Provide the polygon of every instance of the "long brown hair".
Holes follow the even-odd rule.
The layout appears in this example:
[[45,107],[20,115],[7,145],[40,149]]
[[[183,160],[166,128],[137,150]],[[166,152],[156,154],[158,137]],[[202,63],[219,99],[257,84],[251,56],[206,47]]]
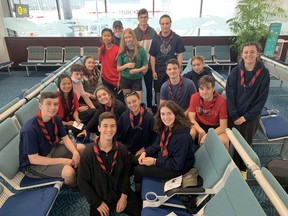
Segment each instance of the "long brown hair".
[[171,130],[173,132],[177,130],[182,127],[186,127],[190,129],[192,125],[192,124],[189,119],[185,114],[183,109],[177,104],[173,101],[169,100],[162,102],[159,107],[156,116],[155,114],[155,119],[154,130],[159,133],[160,133],[164,130],[165,126],[161,119],[160,112],[163,107],[166,107],[172,111],[175,116],[175,120]]

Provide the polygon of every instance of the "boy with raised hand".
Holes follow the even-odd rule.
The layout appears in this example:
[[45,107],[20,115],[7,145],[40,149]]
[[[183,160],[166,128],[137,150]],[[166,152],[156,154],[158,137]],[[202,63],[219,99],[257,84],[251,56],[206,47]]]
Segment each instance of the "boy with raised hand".
[[[64,179],[64,183],[72,187],[76,187],[76,174],[75,170],[78,166],[80,159],[80,155],[85,147],[83,144],[77,144],[77,146],[72,142],[68,136],[60,118],[56,115],[58,110],[59,102],[58,94],[54,92],[45,92],[41,94],[39,104],[40,111],[32,118],[25,123],[20,132],[20,137],[19,160],[20,161],[19,170],[23,172],[28,176],[34,178],[41,178],[58,177]],[[65,144],[60,144],[61,140]]]
[[77,182],[80,190],[86,198],[90,206],[90,216],[108,216],[113,212],[119,213],[124,212],[132,216],[137,216],[141,215],[141,201],[136,196],[134,192],[130,190],[130,173],[131,165],[129,160],[128,151],[124,145],[114,140],[117,129],[117,124],[115,116],[112,112],[104,112],[99,117],[99,123],[98,128],[100,135],[95,141],[95,143],[91,143],[84,151],[79,164]]
[[184,111],[187,115],[191,96],[196,92],[197,92],[194,82],[189,79],[185,78],[180,75],[181,71],[180,65],[177,59],[169,59],[166,64],[166,72],[169,78],[168,81],[164,82],[161,88],[160,93],[160,104],[164,102],[164,101],[171,100],[178,104]]

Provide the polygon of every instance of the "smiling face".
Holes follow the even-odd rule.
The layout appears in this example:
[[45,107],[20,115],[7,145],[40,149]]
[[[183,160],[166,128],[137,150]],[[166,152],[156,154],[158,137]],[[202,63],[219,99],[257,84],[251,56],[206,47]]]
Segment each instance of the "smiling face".
[[170,129],[173,125],[175,120],[175,114],[167,107],[162,107],[160,111],[160,116],[162,121],[164,125],[170,127]]
[[112,141],[115,134],[116,134],[117,128],[116,122],[115,119],[111,118],[106,118],[108,119],[104,119],[99,123],[98,128],[99,133],[100,131],[100,139],[103,140],[103,139],[107,141]]
[[113,38],[111,32],[107,31],[104,31],[102,34],[102,41],[106,44],[111,44],[113,40]]
[[139,98],[135,95],[131,95],[127,97],[126,98],[127,107],[130,108],[128,109],[132,111],[134,115],[136,115],[140,112],[141,102]]
[[215,89],[212,85],[212,83],[206,83],[208,84],[199,86],[199,93],[201,97],[202,97],[204,101],[212,101],[213,97],[213,92],[214,94]]
[[257,47],[254,45],[250,45],[243,47],[243,49],[241,55],[242,59],[243,59],[245,64],[253,65],[253,64],[255,65],[257,61],[258,54]]
[[101,103],[103,105],[109,105],[111,101],[111,95],[105,90],[101,89],[96,92],[96,96],[100,104]]
[[125,44],[128,45],[132,45],[133,43],[133,35],[127,32],[128,33],[126,33],[123,35]]
[[181,71],[180,70],[180,69],[177,64],[171,64],[169,63],[166,68],[166,72],[170,79],[178,79]]
[[57,114],[59,105],[59,99],[58,97],[56,98],[48,98],[44,99],[42,103],[39,104],[39,108],[40,108],[43,121],[45,122],[52,118],[53,117]]
[[72,82],[70,78],[68,77],[66,77],[62,79],[60,83],[60,88],[62,92],[66,95],[68,95],[68,94],[72,89]]
[[85,66],[88,70],[92,71],[95,67],[95,59],[93,58],[87,58],[85,62]]

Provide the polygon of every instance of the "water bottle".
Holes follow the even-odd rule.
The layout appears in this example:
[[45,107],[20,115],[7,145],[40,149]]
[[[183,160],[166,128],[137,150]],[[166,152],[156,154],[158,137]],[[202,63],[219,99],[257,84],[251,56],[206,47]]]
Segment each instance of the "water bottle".
[[74,135],[71,129],[70,131],[69,129],[68,134],[68,135],[72,142],[75,144],[76,142]]

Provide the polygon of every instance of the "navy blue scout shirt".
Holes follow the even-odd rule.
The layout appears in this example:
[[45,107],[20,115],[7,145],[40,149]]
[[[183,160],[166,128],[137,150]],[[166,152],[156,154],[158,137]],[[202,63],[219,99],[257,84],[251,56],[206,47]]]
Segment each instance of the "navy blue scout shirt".
[[181,37],[174,32],[170,31],[172,32],[166,37],[161,37],[164,41],[168,42],[172,34],[174,34],[171,40],[167,49],[164,49],[164,45],[165,45],[158,34],[155,34],[153,39],[152,42],[149,52],[150,55],[156,58],[156,64],[155,68],[157,73],[160,72],[165,73],[166,71],[166,63],[169,59],[173,58],[177,59],[177,54],[183,53],[185,50]]
[[194,165],[195,161],[195,157],[193,149],[193,142],[192,138],[190,134],[190,128],[183,127],[173,132],[172,136],[171,136],[167,147],[168,151],[168,156],[166,157],[162,156],[161,149],[159,145],[161,138],[161,133],[157,136],[156,140],[152,146],[148,147],[145,151],[146,153],[146,157],[158,155],[156,163],[158,167],[174,171],[184,172],[188,172]]
[[[130,118],[129,116],[130,110],[126,110],[120,117],[118,121],[116,139],[126,146],[129,152],[133,153],[134,154],[138,151],[143,147],[145,148],[151,145],[152,145],[156,138],[157,134],[153,129],[154,125],[154,118],[152,114],[148,112],[147,113],[147,109],[144,110],[143,120],[142,124],[140,128],[138,127],[132,128],[131,125]],[[140,117],[140,113],[136,116],[134,116],[134,125],[137,126],[139,122]]]
[[[43,133],[39,124],[36,117],[34,117],[27,121],[22,128],[20,132],[19,158],[20,163],[19,168],[20,171],[24,171],[26,167],[30,165],[29,158],[28,160],[28,155],[33,154],[37,154],[37,153],[41,156],[47,156],[50,152],[53,146],[53,145],[49,144]],[[67,134],[65,129],[59,116],[55,116],[55,122],[58,128],[58,137],[61,138]],[[44,123],[53,143],[55,141],[54,126],[51,120]]]
[[[242,116],[249,122],[254,120],[260,115],[263,108],[266,102],[268,95],[269,91],[270,77],[268,69],[259,61],[253,71],[246,71],[246,70],[242,61],[239,66],[238,66],[233,69],[228,77],[226,88],[227,105],[229,117],[233,122]],[[245,84],[248,86],[256,72],[256,71],[262,67],[262,71],[256,79],[254,84],[250,87],[245,88],[241,85],[241,81],[240,68],[244,71]]]

